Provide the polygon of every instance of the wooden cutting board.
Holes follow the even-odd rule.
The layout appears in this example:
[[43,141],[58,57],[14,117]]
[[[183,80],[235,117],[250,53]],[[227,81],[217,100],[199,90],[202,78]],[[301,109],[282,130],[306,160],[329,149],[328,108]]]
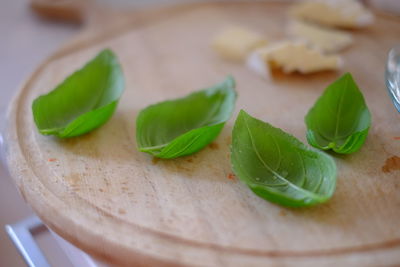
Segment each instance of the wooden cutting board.
[[[42,220],[56,233],[93,256],[118,265],[143,266],[294,266],[400,265],[400,157],[400,117],[390,102],[384,83],[384,67],[388,49],[400,41],[400,19],[378,15],[375,24],[368,29],[353,32],[355,41],[353,46],[341,54],[345,60],[343,72],[350,71],[361,88],[372,113],[373,120],[368,139],[360,152],[345,156],[333,155],[338,166],[337,191],[328,203],[310,208],[291,209],[272,204],[256,196],[232,174],[229,159],[232,126],[237,113],[241,109],[286,131],[305,141],[304,115],[327,86],[342,73],[324,73],[312,75],[279,75],[271,80],[264,80],[241,65],[223,61],[210,49],[210,39],[226,25],[242,25],[263,33],[270,40],[284,39],[287,3],[249,3],[213,3],[189,4],[121,15],[117,12],[111,16],[113,23],[106,23],[100,19],[38,67],[19,92],[10,107],[8,135],[8,161],[11,172],[22,194]],[[173,160],[154,160],[149,154],[137,152],[135,138],[135,119],[139,110],[152,103],[185,95],[223,80],[227,74],[232,74],[237,82],[238,99],[235,113],[215,142],[195,155]],[[51,89],[106,46],[110,48],[119,56],[126,78],[126,89],[115,114],[106,125],[84,136],[65,140],[40,135],[33,122],[31,108],[33,99]]]

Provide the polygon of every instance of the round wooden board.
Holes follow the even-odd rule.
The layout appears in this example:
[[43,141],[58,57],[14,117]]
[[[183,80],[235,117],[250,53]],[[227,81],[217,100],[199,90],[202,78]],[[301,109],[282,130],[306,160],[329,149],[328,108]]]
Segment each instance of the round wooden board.
[[[400,40],[400,19],[378,16],[373,26],[365,30],[353,32],[355,43],[342,54],[345,60],[344,71],[350,71],[362,89],[373,116],[373,123],[367,140],[360,152],[346,156],[333,155],[339,168],[337,189],[332,199],[327,204],[305,209],[289,209],[272,204],[256,196],[232,174],[229,159],[230,133],[237,113],[241,108],[305,141],[304,116],[325,87],[341,73],[324,73],[306,76],[294,75],[287,76],[279,75],[272,80],[264,80],[241,65],[223,61],[210,49],[210,39],[226,25],[242,25],[263,33],[271,40],[284,39],[287,5],[282,3],[258,3],[193,4],[143,12],[117,27],[104,30],[99,26],[87,30],[39,67],[20,91],[9,109],[8,161],[11,172],[22,194],[44,222],[58,234],[90,254],[117,265],[262,266],[357,265],[400,264],[400,171],[394,166],[383,168],[387,159],[400,154],[400,141],[393,137],[400,136],[400,117],[395,111],[385,90],[384,67],[387,51]],[[232,74],[237,81],[238,100],[235,113],[215,142],[195,155],[173,160],[154,160],[150,155],[136,151],[135,132],[135,118],[139,110],[152,103],[185,95],[223,80],[227,74]],[[33,122],[31,108],[33,99],[51,89],[105,47],[110,47],[118,55],[126,77],[126,89],[116,113],[106,125],[84,136],[65,140],[40,135]]]

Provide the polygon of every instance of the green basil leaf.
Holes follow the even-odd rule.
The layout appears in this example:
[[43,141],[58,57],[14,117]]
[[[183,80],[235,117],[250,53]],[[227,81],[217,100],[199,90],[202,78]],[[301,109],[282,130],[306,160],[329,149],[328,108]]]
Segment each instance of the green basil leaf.
[[371,124],[371,116],[362,94],[353,79],[350,73],[347,73],[327,87],[325,91],[309,111],[305,118],[307,128],[307,141],[313,146],[325,150],[332,149],[338,153],[348,154],[355,152],[361,148],[365,141]]
[[195,153],[211,142],[216,138],[231,115],[236,101],[235,83],[233,78],[229,76],[225,81],[213,87],[195,92],[183,98],[162,102],[148,107],[142,110],[137,117],[136,126],[136,137],[139,150],[145,152],[149,153],[157,157],[170,159]]
[[283,205],[293,207],[309,206],[324,202],[328,200],[334,192],[336,183],[336,166],[334,160],[329,156],[322,152],[307,147],[294,137],[281,130],[248,115],[245,111],[241,110],[236,120],[232,135],[231,160],[233,170],[240,180],[247,184],[254,193],[263,198],[272,202]]
[[113,52],[109,49],[105,49],[83,67],[68,77],[52,91],[35,99],[32,105],[32,109],[35,123],[40,133],[46,135],[55,135],[62,138],[78,136],[88,132],[104,124],[113,114],[124,89],[124,79],[122,71],[117,59]]

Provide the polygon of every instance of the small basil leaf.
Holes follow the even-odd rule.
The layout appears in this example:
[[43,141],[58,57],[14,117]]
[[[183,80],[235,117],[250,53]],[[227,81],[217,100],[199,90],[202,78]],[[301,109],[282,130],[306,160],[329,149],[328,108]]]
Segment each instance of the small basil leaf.
[[371,116],[362,94],[350,74],[347,73],[327,87],[325,91],[309,111],[305,118],[307,128],[307,141],[313,146],[325,150],[332,149],[338,153],[348,154],[355,152],[361,148],[365,141],[371,124]]
[[142,110],[137,117],[136,126],[136,137],[139,150],[145,152],[149,153],[157,157],[169,159],[192,154],[198,151],[214,140],[218,135],[222,129],[225,123],[230,117],[232,113],[236,99],[235,84],[234,79],[229,76],[225,81],[213,87],[195,92],[183,98],[162,102],[148,107]]
[[237,118],[234,126],[232,135],[231,162],[233,170],[240,180],[247,184],[254,193],[263,198],[272,202],[286,206],[296,207],[309,206],[325,202],[331,197],[334,192],[336,183],[336,165],[332,158],[324,153],[307,147],[294,137],[281,130],[248,115],[245,111],[241,110]]
[[78,136],[88,132],[102,125],[111,117],[117,106],[120,97],[124,89],[124,79],[122,71],[117,59],[113,52],[109,49],[105,49],[83,67],[68,77],[52,91],[35,99],[32,105],[32,109],[35,123],[40,133],[46,135],[55,135],[62,138]]

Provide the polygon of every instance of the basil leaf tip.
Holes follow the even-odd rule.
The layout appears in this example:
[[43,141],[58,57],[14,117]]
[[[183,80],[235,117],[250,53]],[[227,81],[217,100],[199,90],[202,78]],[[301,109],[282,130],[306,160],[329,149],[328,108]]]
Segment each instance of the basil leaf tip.
[[160,158],[170,159],[192,154],[200,150],[215,139],[222,129],[225,123],[230,117],[233,111],[236,99],[235,82],[232,76],[228,76],[223,82],[212,87],[192,93],[185,97],[173,100],[165,101],[157,104],[151,105],[139,112],[136,122],[136,137],[138,149]]
[[282,205],[292,207],[299,207],[310,206],[325,202],[333,195],[336,184],[336,166],[334,160],[323,152],[308,148],[296,138],[273,126],[250,116],[245,111],[241,110],[236,120],[232,133],[231,162],[233,170],[240,180],[249,186],[254,193],[267,200]]
[[60,84],[48,94],[40,96],[33,101],[32,110],[35,123],[40,133],[46,135],[55,135],[61,138],[78,136],[86,133],[104,124],[113,114],[124,89],[124,79],[120,64],[112,51],[108,49],[105,49],[83,67],[69,76]]
[[350,73],[346,73],[332,84],[328,86],[324,92],[309,111],[305,118],[307,129],[307,139],[310,145],[325,150],[331,149],[337,153],[347,154],[355,152],[359,150],[366,140],[371,123],[371,116],[362,94]]

